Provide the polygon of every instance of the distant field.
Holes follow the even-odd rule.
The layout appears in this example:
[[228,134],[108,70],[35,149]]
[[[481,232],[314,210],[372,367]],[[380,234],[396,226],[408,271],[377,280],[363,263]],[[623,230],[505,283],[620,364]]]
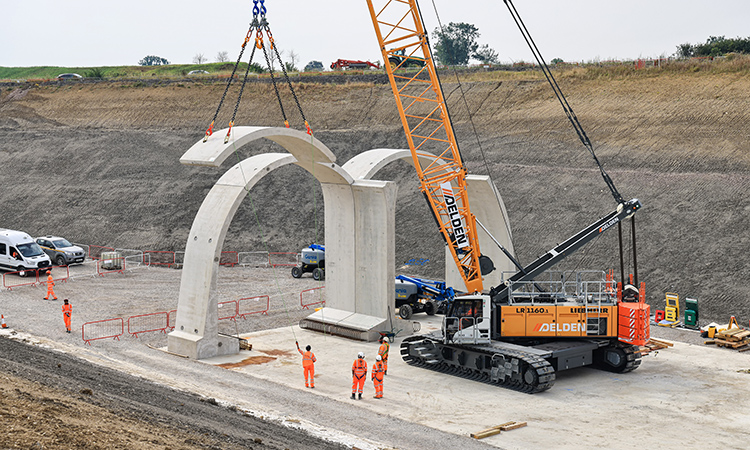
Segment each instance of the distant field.
[[[109,79],[126,78],[161,77],[168,78],[185,76],[192,70],[205,70],[212,76],[222,75],[229,76],[235,63],[209,63],[207,64],[200,64],[180,65],[176,64],[152,66],[114,66],[92,67],[64,67],[48,66],[26,67],[0,67],[0,80],[40,80],[53,79],[62,73],[76,73],[85,77],[94,77],[97,70],[101,77]],[[238,72],[247,69],[247,63],[241,63]]]

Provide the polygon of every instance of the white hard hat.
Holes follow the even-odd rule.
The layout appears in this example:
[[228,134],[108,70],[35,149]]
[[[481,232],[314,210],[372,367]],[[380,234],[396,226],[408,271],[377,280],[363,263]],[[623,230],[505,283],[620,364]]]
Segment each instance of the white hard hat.
[[386,343],[390,342],[389,341],[388,337],[386,336],[383,337],[383,342]]
[[382,358],[381,355],[378,354],[376,357],[376,361],[381,361]]
[[359,352],[357,356],[361,359],[365,357],[364,353],[363,352]]

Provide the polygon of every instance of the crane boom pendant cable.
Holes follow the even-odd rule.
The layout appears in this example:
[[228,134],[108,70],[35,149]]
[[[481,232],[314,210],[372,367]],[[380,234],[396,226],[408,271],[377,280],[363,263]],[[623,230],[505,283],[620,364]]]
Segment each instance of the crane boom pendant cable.
[[519,14],[511,0],[503,0],[523,37],[532,52],[534,57],[542,70],[545,77],[552,88],[566,115],[572,125],[585,148],[589,151],[597,165],[604,180],[611,192],[617,204],[625,204],[624,200],[616,188],[613,182],[602,166],[595,153],[592,145],[590,141],[573,110],[556,81]]

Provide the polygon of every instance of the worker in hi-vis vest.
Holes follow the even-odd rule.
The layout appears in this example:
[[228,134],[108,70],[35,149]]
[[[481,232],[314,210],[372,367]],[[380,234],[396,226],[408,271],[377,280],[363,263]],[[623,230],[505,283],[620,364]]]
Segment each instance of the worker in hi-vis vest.
[[352,366],[352,378],[353,376],[352,392],[351,399],[356,399],[355,394],[359,393],[357,398],[362,399],[362,392],[367,372],[367,364],[365,360],[365,356],[363,352],[359,352],[357,358],[354,362]]
[[383,398],[383,389],[384,373],[385,371],[381,355],[377,355],[375,364],[373,365],[371,378],[374,384],[375,390],[375,394],[374,398],[378,399]]
[[378,351],[378,355],[380,355],[383,363],[384,370],[384,374],[387,374],[389,349],[390,349],[389,339],[386,335],[381,338],[381,344]]
[[47,287],[47,294],[44,298],[44,300],[50,300],[49,296],[52,296],[52,300],[57,300],[57,298],[53,290],[53,286],[55,285],[50,269],[47,272],[47,279],[46,283]]
[[71,326],[72,306],[66,298],[62,307],[63,316],[67,334],[68,333],[71,333]]
[[304,372],[305,382],[305,386],[310,388],[314,388],[314,364],[316,360],[315,356],[311,350],[311,346],[309,345],[306,346],[306,350],[304,353],[300,348],[299,343],[295,341],[298,351],[303,357],[302,363]]

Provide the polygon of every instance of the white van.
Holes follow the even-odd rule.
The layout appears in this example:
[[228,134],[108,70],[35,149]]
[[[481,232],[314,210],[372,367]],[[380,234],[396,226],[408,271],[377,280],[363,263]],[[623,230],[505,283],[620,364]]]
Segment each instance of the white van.
[[51,262],[49,258],[36,242],[27,234],[23,232],[0,228],[0,269],[7,271],[18,271],[20,276],[24,276],[37,270],[51,267]]

